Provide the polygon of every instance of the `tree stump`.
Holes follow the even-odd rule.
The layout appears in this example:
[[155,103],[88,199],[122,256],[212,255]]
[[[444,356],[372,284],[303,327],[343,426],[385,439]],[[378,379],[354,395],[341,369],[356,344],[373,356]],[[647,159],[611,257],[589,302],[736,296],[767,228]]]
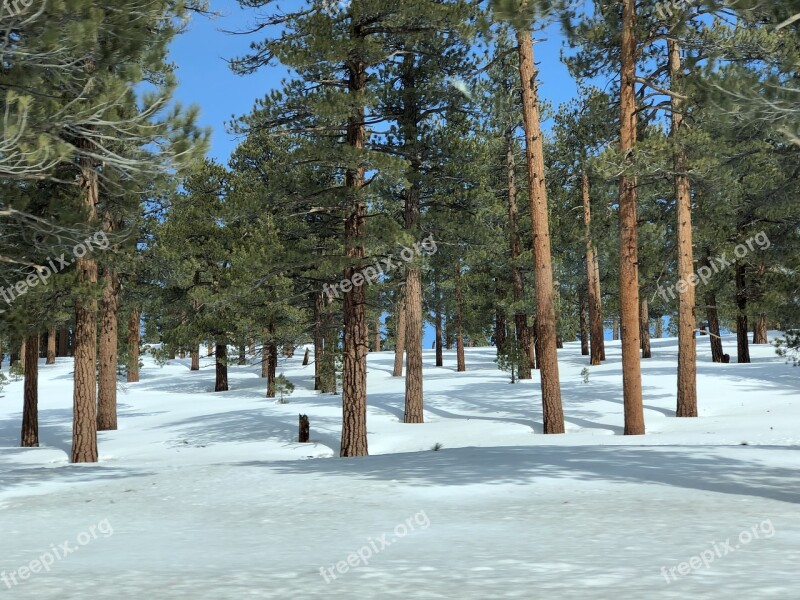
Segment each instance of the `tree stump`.
[[310,427],[309,418],[305,415],[300,414],[299,417],[299,443],[309,443],[310,439]]
[[302,365],[305,366],[309,365],[310,359],[310,349],[306,348],[304,357]]

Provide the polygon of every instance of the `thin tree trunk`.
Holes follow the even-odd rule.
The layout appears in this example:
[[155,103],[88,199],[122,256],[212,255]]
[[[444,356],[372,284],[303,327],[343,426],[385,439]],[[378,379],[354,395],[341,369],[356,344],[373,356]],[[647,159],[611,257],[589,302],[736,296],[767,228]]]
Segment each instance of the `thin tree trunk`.
[[712,292],[705,294],[706,309],[708,324],[710,342],[712,353],[712,361],[715,363],[724,363],[724,353],[721,336],[720,326],[716,301],[716,295]]
[[545,179],[544,156],[534,62],[532,36],[530,30],[520,28],[517,32],[520,77],[522,86],[523,116],[526,141],[526,153],[528,173],[530,208],[532,224],[536,309],[538,324],[537,334],[540,340],[537,359],[540,365],[544,434],[564,433],[565,429],[561,397],[557,351],[556,319],[547,198]]
[[435,324],[435,339],[436,361],[436,367],[443,367],[443,318],[441,310],[440,299],[437,289],[437,300]]
[[247,364],[246,355],[246,344],[240,344],[238,348],[238,357],[237,366],[244,366]]
[[[74,364],[73,391],[73,428],[71,462],[75,463],[94,462],[98,461],[97,434],[97,301],[90,296],[76,300],[75,309]],[[99,181],[93,158],[84,155],[80,160],[81,177],[80,183],[84,204],[87,210],[87,224],[96,223],[99,194]],[[94,287],[98,281],[98,271],[96,261],[89,257],[76,258],[78,280],[83,287]],[[84,140],[79,143],[88,154],[93,150],[92,143]]]
[[[56,354],[56,327],[53,326],[49,328],[47,338],[47,352],[46,365],[50,365],[55,364]],[[2,362],[2,354],[0,351],[0,362]]]
[[[521,252],[521,244],[519,230],[518,188],[516,178],[516,165],[513,128],[509,127],[505,132],[506,156],[506,177],[508,189],[508,224],[511,260],[512,290],[512,295],[515,305],[521,303],[524,293],[523,279],[519,263]],[[514,315],[515,334],[518,346],[524,353],[525,359],[521,360],[518,366],[518,379],[523,380],[531,379],[533,369],[535,365],[535,357],[532,352],[526,314],[518,310]]]
[[768,344],[768,332],[766,315],[764,313],[760,313],[757,317],[754,324],[754,331],[753,344]]
[[255,356],[256,352],[256,345],[255,338],[250,338],[249,341],[249,352],[250,356]]
[[620,323],[618,317],[614,317],[612,324],[612,339],[615,341],[619,341],[620,337]]
[[310,349],[306,347],[304,354],[304,356],[302,364],[304,366],[308,366],[310,362]]
[[117,430],[117,379],[118,343],[119,281],[117,275],[109,270],[104,275],[105,286],[103,292],[101,308],[100,354],[99,373],[97,427],[99,431]]
[[376,318],[375,329],[375,340],[374,344],[375,352],[382,352],[381,345],[382,341],[381,336],[381,319],[380,315]]
[[581,344],[581,352],[582,356],[589,356],[590,352],[588,335],[587,320],[587,313],[588,303],[585,296],[582,292],[579,297],[579,332]]
[[322,313],[324,306],[324,302],[323,293],[316,293],[314,305],[314,332],[313,336],[314,346],[314,389],[321,392],[322,386],[321,377],[322,372],[323,342]]
[[[638,195],[636,178],[630,175],[626,170],[620,175],[619,190],[620,239],[620,309],[625,435],[641,435],[645,433],[642,392],[640,355],[637,206]],[[637,42],[635,36],[636,10],[634,0],[622,0],[620,115],[621,129],[620,133],[621,153],[630,164],[637,137],[636,79]]]
[[207,344],[207,357],[211,357],[214,356],[214,346],[213,342],[209,341]]
[[140,313],[137,307],[131,311],[128,324],[128,359],[126,371],[127,373],[127,382],[132,383],[139,382],[139,357],[140,335]]
[[[368,452],[366,417],[367,404],[366,389],[367,355],[365,340],[366,315],[365,311],[366,299],[364,285],[354,285],[350,291],[344,293],[344,335],[342,396],[343,412],[340,457],[366,456]],[[344,279],[353,282],[355,277],[363,278],[361,263],[366,255],[363,243],[366,215],[366,206],[360,192],[365,184],[365,166],[347,169],[345,180],[348,213],[345,222],[345,254],[353,263],[345,269]],[[346,143],[358,152],[364,148],[366,139],[365,110],[363,105],[355,106],[356,100],[347,124]],[[365,64],[354,57],[348,61],[348,91],[352,98],[358,98],[367,86],[367,73]],[[359,25],[352,30],[353,39],[363,35]]]
[[461,265],[457,264],[455,270],[455,295],[456,305],[455,320],[456,338],[457,360],[457,371],[462,372],[466,371],[462,314],[463,308],[463,294],[461,280]]
[[[675,173],[675,185],[677,218],[678,279],[682,282],[689,282],[694,273],[692,218],[692,198],[687,155],[681,141],[684,119],[685,101],[674,95],[671,100],[672,139],[677,140],[677,149],[673,157]],[[678,287],[678,354],[677,409],[676,413],[678,417],[698,417],[696,374],[696,302],[695,285],[683,285]],[[668,40],[670,85],[673,91],[681,93],[683,87],[681,80],[682,67],[679,44],[673,40]]]
[[395,303],[396,318],[395,337],[395,357],[393,375],[395,377],[401,377],[403,373],[403,366],[405,349],[406,331],[406,307],[405,298],[401,292],[397,292],[399,297]]
[[277,369],[278,352],[277,343],[275,336],[275,325],[274,320],[270,320],[267,333],[268,339],[266,346],[266,362],[262,364],[262,368],[266,366],[267,391],[266,398],[275,398],[276,394],[275,381]]
[[20,348],[19,357],[20,365],[23,370],[25,369],[27,355],[26,348],[27,340],[23,339]]
[[39,447],[38,428],[38,367],[39,345],[39,336],[35,335],[28,338],[26,346],[26,356],[24,376],[24,403],[21,436],[21,447]]
[[190,352],[191,360],[191,364],[190,371],[200,371],[200,355],[199,348],[198,344],[194,344]]
[[735,277],[736,287],[736,295],[737,315],[736,319],[737,335],[737,363],[750,363],[751,361],[749,350],[748,337],[749,331],[748,327],[747,306],[746,266],[742,264],[737,264]]
[[642,297],[640,301],[640,334],[642,357],[644,359],[649,359],[652,357],[649,327],[649,310],[647,298]]
[[598,261],[592,240],[591,231],[591,197],[589,177],[587,170],[583,166],[582,171],[582,192],[584,219],[584,234],[586,247],[587,297],[591,346],[590,364],[594,366],[599,365],[605,359],[604,340],[604,334]]
[[216,369],[215,392],[225,392],[229,391],[228,382],[227,357],[227,341],[223,339],[216,344],[216,349],[215,353],[216,359]]

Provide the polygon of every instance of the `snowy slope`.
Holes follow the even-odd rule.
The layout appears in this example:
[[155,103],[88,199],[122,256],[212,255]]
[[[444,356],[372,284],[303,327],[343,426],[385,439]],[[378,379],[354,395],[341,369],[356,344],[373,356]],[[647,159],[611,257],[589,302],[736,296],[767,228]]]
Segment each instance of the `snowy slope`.
[[[433,368],[433,353],[425,352],[425,425],[402,425],[404,380],[391,377],[392,353],[369,355],[369,459],[339,460],[340,397],[313,393],[313,366],[301,367],[301,355],[280,365],[297,389],[285,406],[266,399],[258,366],[230,367],[231,392],[213,394],[213,363],[205,359],[200,373],[190,373],[187,361],[176,361],[162,369],[147,361],[140,384],[121,384],[120,431],[100,433],[100,465],[70,465],[71,361],[40,369],[40,449],[18,449],[22,382],[10,384],[0,402],[0,598],[315,598],[618,598],[798,598],[796,568],[800,553],[800,500],[797,445],[800,438],[800,371],[784,364],[771,347],[752,347],[753,365],[713,365],[702,337],[698,381],[700,419],[674,418],[676,340],[653,340],[654,359],[643,362],[647,437],[623,437],[619,343],[608,342],[606,365],[592,368],[587,385],[580,374],[587,362],[574,343],[559,351],[567,435],[541,436],[541,408],[537,382],[508,385],[509,375],[495,369],[493,348],[467,350],[467,373],[455,373],[455,354],[446,352],[444,368]],[[296,444],[298,412],[310,415],[313,445]]]

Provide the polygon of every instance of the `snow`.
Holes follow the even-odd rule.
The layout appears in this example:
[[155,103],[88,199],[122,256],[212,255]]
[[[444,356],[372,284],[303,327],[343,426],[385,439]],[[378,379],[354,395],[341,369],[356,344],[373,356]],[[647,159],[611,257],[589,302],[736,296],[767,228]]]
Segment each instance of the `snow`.
[[[18,449],[23,383],[10,383],[0,404],[0,598],[226,599],[231,598],[553,598],[557,599],[676,598],[794,598],[800,552],[800,476],[797,469],[800,416],[800,371],[784,363],[770,346],[751,346],[753,364],[711,364],[706,338],[699,338],[698,384],[700,419],[674,418],[677,348],[675,339],[653,340],[654,359],[642,361],[647,436],[623,437],[619,342],[608,342],[606,365],[590,368],[589,384],[580,375],[587,362],[574,343],[559,351],[567,435],[543,436],[538,382],[509,385],[509,375],[496,370],[493,348],[467,349],[467,373],[455,373],[455,354],[446,351],[444,368],[433,368],[434,353],[425,351],[425,425],[402,424],[404,380],[391,377],[393,353],[369,355],[369,459],[337,459],[342,397],[313,393],[313,366],[301,367],[302,351],[279,367],[297,387],[286,405],[265,399],[259,365],[230,368],[231,392],[213,394],[214,364],[205,358],[201,372],[189,372],[188,361],[176,360],[162,369],[147,359],[140,384],[120,384],[120,431],[99,434],[100,464],[68,465],[71,424],[71,360],[40,369],[40,449]],[[296,444],[298,413],[309,414],[313,444]],[[67,556],[56,554],[65,541],[74,551]],[[27,568],[53,560],[32,574]]]

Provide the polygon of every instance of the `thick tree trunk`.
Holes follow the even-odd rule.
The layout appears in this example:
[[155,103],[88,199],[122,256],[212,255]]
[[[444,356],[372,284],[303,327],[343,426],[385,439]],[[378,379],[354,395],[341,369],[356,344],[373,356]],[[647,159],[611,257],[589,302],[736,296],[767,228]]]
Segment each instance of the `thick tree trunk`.
[[654,331],[654,336],[657,340],[663,337],[663,318],[660,314],[655,320]]
[[652,357],[649,325],[650,323],[648,302],[646,298],[641,298],[640,303],[640,336],[642,356],[643,359],[648,359]]
[[751,361],[749,350],[748,337],[749,331],[748,327],[747,306],[746,266],[742,264],[737,264],[735,275],[737,315],[736,319],[737,337],[737,363],[750,363]]
[[755,320],[754,329],[753,344],[768,344],[768,332],[766,315],[764,313],[760,313]]
[[[99,373],[97,426],[99,431],[117,430],[117,379],[118,345],[119,280],[115,273],[108,271],[104,275],[105,286],[103,292],[101,308],[100,354]],[[108,224],[105,229],[109,231],[113,228]],[[106,221],[110,223],[108,216]]]
[[[73,427],[71,463],[94,462],[98,461],[97,434],[97,301],[89,296],[76,301],[75,312],[73,411]],[[84,155],[80,160],[81,177],[80,182],[84,203],[87,210],[87,223],[96,223],[99,194],[99,185],[98,174],[94,166],[94,159]],[[79,283],[85,287],[94,287],[98,280],[98,268],[94,259],[85,256],[75,259]],[[91,142],[81,141],[80,146],[89,153],[93,150]]]
[[463,307],[463,296],[461,280],[461,265],[457,264],[455,270],[455,298],[456,302],[455,319],[456,340],[457,360],[457,372],[462,372],[466,371],[463,326],[463,319],[462,315]]
[[404,296],[401,292],[397,292],[399,297],[396,301],[395,306],[396,315],[395,316],[395,357],[393,375],[395,377],[401,377],[403,373],[403,367],[406,341],[406,305]]
[[211,357],[214,356],[214,346],[213,342],[209,341],[207,344],[207,357]]
[[[55,364],[56,354],[56,329],[54,326],[49,328],[47,336],[47,352],[46,365],[50,365]],[[0,352],[0,362],[2,362],[2,355]]]
[[[640,353],[637,207],[638,195],[636,179],[625,170],[620,177],[619,190],[620,240],[620,311],[625,431],[625,435],[641,435],[645,433],[642,392]],[[622,0],[620,116],[621,129],[620,134],[621,152],[630,164],[637,137],[636,78],[637,43],[635,36],[636,10],[634,0]]]
[[423,408],[422,346],[422,304],[421,273],[418,268],[410,267],[407,272],[406,285],[406,374],[405,382],[406,386],[405,402],[404,423],[424,423]]
[[58,336],[57,357],[67,357],[69,353],[69,328],[66,327],[59,330]]
[[590,364],[594,366],[599,365],[605,359],[604,334],[599,273],[599,263],[592,240],[591,231],[591,198],[589,177],[585,166],[582,170],[582,190],[584,221],[584,233],[586,248],[585,252],[587,276],[587,297],[591,346]]
[[[345,225],[345,253],[353,263],[345,269],[344,279],[354,284],[351,290],[344,293],[344,334],[342,396],[343,412],[340,457],[366,456],[368,452],[366,418],[367,402],[366,391],[367,349],[365,343],[366,314],[365,309],[366,300],[361,263],[366,255],[363,243],[366,215],[366,207],[360,191],[365,186],[365,167],[347,169],[345,184],[348,197]],[[357,152],[364,148],[366,139],[365,112],[363,105],[357,107],[356,100],[347,124],[346,143]],[[352,98],[357,99],[367,86],[366,66],[356,58],[347,61],[348,75],[348,91]],[[352,33],[353,38],[359,38],[364,34],[357,25]]]
[[272,341],[269,345],[269,355],[267,363],[268,364],[267,383],[267,398],[276,398],[276,379],[277,373],[278,351],[277,345]]
[[24,400],[21,439],[21,447],[39,447],[38,428],[38,367],[39,345],[39,336],[35,335],[28,338],[26,346],[26,357],[24,377]]
[[[677,143],[673,161],[675,172],[675,184],[677,220],[678,278],[680,282],[689,282],[694,274],[692,218],[692,199],[687,154],[680,141],[684,120],[685,101],[673,95],[671,116],[672,126],[671,136]],[[696,375],[696,308],[695,285],[679,285],[678,290],[678,346],[677,417],[698,417]],[[681,94],[683,87],[681,80],[682,68],[679,43],[668,39],[669,71],[672,91]]]
[[200,371],[200,355],[199,348],[198,344],[194,344],[190,352],[191,360],[191,364],[190,371]]
[[589,356],[590,354],[587,323],[587,313],[588,303],[585,295],[581,292],[579,299],[579,332],[581,344],[581,352],[582,356]]
[[128,359],[126,371],[127,373],[127,382],[132,383],[139,382],[139,357],[140,335],[140,311],[135,307],[131,312],[128,324]]
[[23,340],[20,347],[19,358],[21,368],[24,370],[26,363],[27,354],[26,349],[27,340]]
[[227,357],[227,341],[223,339],[216,344],[215,357],[216,355],[216,369],[215,392],[225,392],[229,391],[228,382]]
[[522,86],[523,116],[526,141],[526,153],[528,173],[530,208],[532,223],[536,308],[538,323],[537,334],[540,340],[537,359],[540,365],[544,434],[564,433],[565,429],[561,396],[557,351],[556,320],[547,195],[545,181],[544,156],[534,62],[531,30],[521,29],[517,33],[520,78]]

